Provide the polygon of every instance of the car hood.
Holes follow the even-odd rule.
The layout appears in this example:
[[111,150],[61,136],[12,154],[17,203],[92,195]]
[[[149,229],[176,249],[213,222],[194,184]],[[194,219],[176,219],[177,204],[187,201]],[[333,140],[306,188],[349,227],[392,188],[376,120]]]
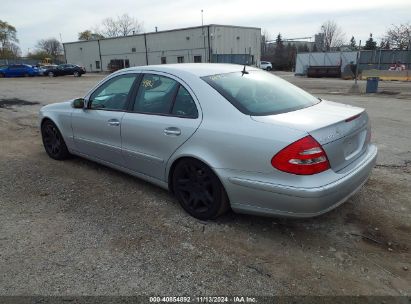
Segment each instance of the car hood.
[[71,104],[74,99],[73,99],[66,101],[62,102],[54,103],[46,105],[41,108],[41,111],[57,110],[71,108]]

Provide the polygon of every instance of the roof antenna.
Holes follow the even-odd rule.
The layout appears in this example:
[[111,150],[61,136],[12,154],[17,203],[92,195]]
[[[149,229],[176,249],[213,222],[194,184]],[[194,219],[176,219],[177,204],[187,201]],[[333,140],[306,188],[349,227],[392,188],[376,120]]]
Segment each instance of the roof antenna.
[[241,73],[242,73],[242,77],[244,74],[249,74],[248,70],[247,72],[246,69],[246,65],[245,63],[243,69]]

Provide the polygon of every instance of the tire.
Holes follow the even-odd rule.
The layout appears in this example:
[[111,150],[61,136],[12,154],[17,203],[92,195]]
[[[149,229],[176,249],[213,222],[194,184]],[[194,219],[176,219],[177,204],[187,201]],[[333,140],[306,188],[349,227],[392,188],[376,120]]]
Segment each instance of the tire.
[[49,71],[47,75],[50,77],[54,77],[55,76],[53,72]]
[[56,160],[62,160],[66,159],[70,157],[70,153],[69,152],[62,136],[56,125],[50,120],[45,120],[41,126],[41,131],[43,144],[46,151],[48,155],[52,158]]
[[0,73],[0,78],[4,78],[6,76],[4,74]]
[[29,77],[30,76],[27,72],[26,74],[25,72],[24,77]]
[[78,71],[74,71],[73,75],[75,76],[73,77],[80,77],[81,75]]
[[270,71],[273,69],[271,67],[266,67],[268,68],[265,70]]
[[172,178],[172,189],[179,202],[185,211],[194,217],[201,220],[206,220],[213,219],[221,215],[227,211],[229,207],[228,198],[224,188],[219,179],[211,169],[205,164],[200,161],[193,159],[183,159],[177,163],[173,171]]

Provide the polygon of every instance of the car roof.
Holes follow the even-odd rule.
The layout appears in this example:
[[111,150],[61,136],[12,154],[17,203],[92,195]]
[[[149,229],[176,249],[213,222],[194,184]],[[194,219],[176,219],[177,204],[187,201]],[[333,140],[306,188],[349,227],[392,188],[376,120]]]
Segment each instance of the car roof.
[[[177,74],[182,73],[194,75],[198,77],[219,74],[235,72],[241,72],[244,67],[243,65],[233,64],[206,63],[182,63],[180,64],[172,64],[154,65],[134,67],[129,68],[120,71],[134,71],[132,70],[141,71],[156,71],[169,73],[173,74]],[[246,70],[258,70],[251,66],[246,66]]]

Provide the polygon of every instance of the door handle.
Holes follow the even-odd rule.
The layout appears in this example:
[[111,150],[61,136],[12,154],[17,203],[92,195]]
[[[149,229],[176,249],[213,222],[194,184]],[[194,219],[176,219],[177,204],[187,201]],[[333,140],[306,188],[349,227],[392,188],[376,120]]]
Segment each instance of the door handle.
[[179,128],[173,127],[169,127],[164,130],[164,134],[167,135],[179,136],[181,134],[181,130]]
[[108,125],[111,126],[120,126],[120,122],[116,119],[111,119],[109,120],[108,121]]

